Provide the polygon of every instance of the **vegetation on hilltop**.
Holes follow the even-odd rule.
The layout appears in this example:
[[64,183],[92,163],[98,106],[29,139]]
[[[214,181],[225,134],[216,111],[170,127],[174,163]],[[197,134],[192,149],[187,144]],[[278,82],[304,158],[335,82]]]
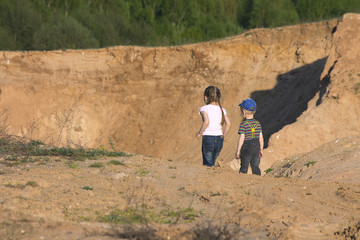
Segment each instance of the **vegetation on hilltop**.
[[360,8],[360,0],[251,0],[76,0],[0,0],[0,50],[33,50],[78,49],[95,48],[119,45],[136,45],[153,46],[174,45],[205,41],[238,34],[245,30],[257,27],[274,27],[305,22],[323,20],[338,17],[347,12],[358,12]]

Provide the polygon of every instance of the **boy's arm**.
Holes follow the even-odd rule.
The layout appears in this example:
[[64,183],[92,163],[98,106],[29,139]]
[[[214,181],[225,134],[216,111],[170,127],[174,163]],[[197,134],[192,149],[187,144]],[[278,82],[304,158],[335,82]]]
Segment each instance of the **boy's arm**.
[[223,115],[225,116],[225,122],[226,124],[224,132],[224,141],[226,137],[230,130],[231,124],[231,123],[227,115]]
[[208,126],[209,124],[209,119],[207,113],[205,111],[201,111],[200,113],[202,117],[203,122],[201,127],[199,131],[196,133],[196,137],[199,138],[203,133]]
[[259,156],[262,157],[263,155],[263,151],[264,143],[263,134],[261,131],[259,138],[260,147]]
[[238,144],[237,146],[236,157],[238,159],[240,158],[240,154],[241,148],[244,142],[245,138],[245,134],[240,134]]

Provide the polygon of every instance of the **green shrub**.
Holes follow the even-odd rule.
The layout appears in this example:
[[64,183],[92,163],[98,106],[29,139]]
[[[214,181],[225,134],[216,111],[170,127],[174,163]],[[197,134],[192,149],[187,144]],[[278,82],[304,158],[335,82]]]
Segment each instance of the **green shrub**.
[[142,177],[143,177],[149,173],[149,171],[145,169],[141,169],[137,171],[137,175],[138,174]]
[[51,147],[46,145],[40,141],[27,141],[24,139],[16,137],[10,137],[6,136],[1,138],[0,139],[0,156],[8,155],[5,159],[6,160],[15,162],[19,160],[20,156],[24,156],[23,160],[28,162],[28,161],[32,160],[28,157],[32,156],[47,156],[45,159],[50,160],[48,157],[53,156],[59,156],[71,158],[75,160],[94,159],[98,157],[130,157],[133,155],[121,152],[108,151],[104,149],[88,149],[80,148],[58,147]]
[[109,163],[113,165],[120,165],[124,166],[125,164],[124,163],[117,160],[111,160]]
[[308,168],[310,165],[312,166],[317,162],[313,160],[310,161],[309,161],[305,164]]
[[104,167],[104,164],[100,162],[96,162],[98,163],[94,163],[89,166],[89,167],[96,168],[100,168]]
[[71,161],[68,163],[69,168],[73,169],[77,169],[78,167],[78,163]]
[[151,222],[161,223],[165,224],[188,223],[193,222],[198,216],[199,218],[199,213],[192,208],[191,207],[183,209],[179,209],[175,210],[169,209],[163,210],[158,213],[152,211],[144,207],[138,208],[129,207],[124,210],[116,209],[108,215],[98,217],[98,221],[102,222],[106,222],[118,224],[143,224]]

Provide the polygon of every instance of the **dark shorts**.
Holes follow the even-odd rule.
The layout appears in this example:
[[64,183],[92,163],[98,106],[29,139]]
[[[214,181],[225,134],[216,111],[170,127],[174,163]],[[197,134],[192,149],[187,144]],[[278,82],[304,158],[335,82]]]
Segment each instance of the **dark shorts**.
[[203,165],[208,166],[214,166],[215,164],[216,159],[222,149],[224,140],[223,136],[208,136],[204,135],[206,136],[202,136],[202,149],[203,161]]
[[260,150],[260,145],[259,140],[260,139],[257,138],[253,139],[244,141],[244,143],[242,146],[240,156],[241,162],[240,173],[247,173],[248,171],[249,164],[251,165],[252,173],[252,174],[261,175],[261,172],[259,166],[260,162],[260,158],[259,154]]

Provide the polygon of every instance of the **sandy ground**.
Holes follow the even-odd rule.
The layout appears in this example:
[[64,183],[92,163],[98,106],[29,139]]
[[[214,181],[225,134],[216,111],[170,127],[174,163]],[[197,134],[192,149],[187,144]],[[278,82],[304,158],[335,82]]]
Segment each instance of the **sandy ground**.
[[[293,156],[298,159],[294,164],[288,159],[264,177],[239,174],[225,163],[213,168],[203,167],[201,163],[181,162],[165,159],[150,158],[139,155],[133,156],[80,161],[75,161],[63,158],[33,158],[22,164],[10,166],[11,160],[1,160],[0,187],[0,239],[205,239],[348,239],[356,239],[351,237],[360,237],[359,225],[360,217],[360,184],[357,178],[351,180],[340,176],[349,174],[358,176],[360,167],[358,162],[345,172],[343,167],[355,159],[348,158],[341,162],[337,157],[360,155],[360,137],[353,137],[339,140],[303,155]],[[146,218],[156,213],[169,223],[158,222],[138,225],[126,225],[101,222],[101,217],[109,215],[116,209],[138,209],[137,213]],[[195,217],[191,219],[187,213],[170,219],[163,211],[178,211],[190,208]],[[95,163],[103,163],[103,167],[90,167]],[[115,160],[122,164],[116,165],[110,163]],[[316,158],[317,162],[306,164]],[[334,145],[345,147],[334,148]],[[319,153],[323,159],[319,160]]]

